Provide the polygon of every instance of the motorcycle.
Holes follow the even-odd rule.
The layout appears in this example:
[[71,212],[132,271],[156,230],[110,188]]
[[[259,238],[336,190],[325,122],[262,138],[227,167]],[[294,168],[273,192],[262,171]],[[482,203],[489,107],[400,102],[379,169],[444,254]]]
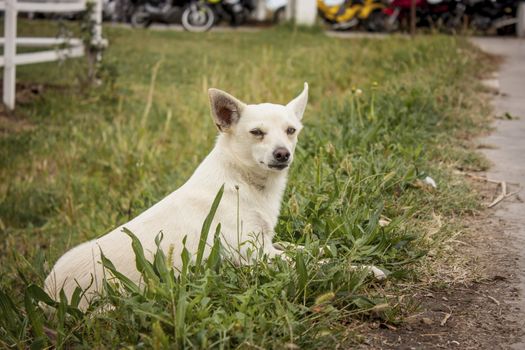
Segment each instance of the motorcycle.
[[158,22],[170,24],[178,22],[180,18],[183,7],[186,5],[187,0],[169,0],[165,1],[149,0],[136,8],[131,16],[130,20],[132,27],[142,27],[147,28],[154,22]]
[[214,10],[212,8],[206,1],[191,1],[184,9],[182,13],[181,20],[182,26],[186,31],[195,32],[203,32],[207,31],[213,27],[217,21],[217,17]]
[[317,0],[318,12],[320,16],[336,30],[343,30],[362,25],[366,30],[376,32],[384,30],[385,16],[383,12],[384,6],[380,1],[374,0]]
[[517,9],[519,1],[511,0],[466,0],[467,9],[466,12],[469,17],[471,27],[475,30],[484,33],[496,32],[496,33],[501,35],[510,34],[514,34],[516,30],[517,18]]
[[116,0],[103,0],[102,3],[102,10],[103,20],[116,22],[117,20],[118,22],[117,9],[118,1]]
[[[416,27],[443,28],[449,32],[456,32],[461,28],[462,20],[466,7],[461,0],[415,0],[416,14]],[[387,17],[385,27],[387,31],[394,31],[403,28],[408,28],[412,3],[412,0],[390,0],[388,7],[383,10]]]
[[237,26],[245,22],[248,16],[255,8],[255,2],[252,0],[193,0],[183,9],[181,21],[186,31],[199,32],[207,31],[222,19],[227,19],[232,26]]
[[131,19],[133,15],[137,10],[145,5],[145,0],[108,0],[116,2],[115,9],[115,13],[116,21],[119,22],[131,23]]

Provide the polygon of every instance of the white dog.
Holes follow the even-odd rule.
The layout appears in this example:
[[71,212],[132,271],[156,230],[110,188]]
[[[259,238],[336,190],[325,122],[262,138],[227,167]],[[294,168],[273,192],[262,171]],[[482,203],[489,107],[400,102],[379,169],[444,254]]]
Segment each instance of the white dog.
[[[142,278],[137,270],[129,236],[121,230],[124,226],[137,236],[143,246],[147,258],[151,260],[156,249],[155,238],[161,230],[164,235],[160,247],[166,252],[173,248],[174,267],[180,270],[184,236],[186,239],[185,246],[193,259],[196,254],[203,222],[220,187],[224,185],[224,193],[211,227],[213,231],[217,224],[221,223],[221,243],[228,247],[236,247],[239,261],[246,261],[248,248],[260,249],[271,258],[284,252],[273,247],[274,228],[277,222],[289,167],[292,162],[298,135],[302,127],[301,121],[308,100],[308,86],[305,82],[303,92],[286,106],[267,103],[249,106],[221,90],[209,89],[209,95],[213,119],[220,132],[215,147],[184,185],[134,219],[99,238],[82,244],[70,250],[60,258],[45,281],[45,288],[56,300],[62,288],[69,300],[77,286],[87,291],[79,306],[85,310],[92,296],[101,291],[104,273],[100,260],[100,251],[114,263],[116,269],[138,284]],[[206,258],[213,240],[212,232],[208,237],[208,246],[204,253]]]

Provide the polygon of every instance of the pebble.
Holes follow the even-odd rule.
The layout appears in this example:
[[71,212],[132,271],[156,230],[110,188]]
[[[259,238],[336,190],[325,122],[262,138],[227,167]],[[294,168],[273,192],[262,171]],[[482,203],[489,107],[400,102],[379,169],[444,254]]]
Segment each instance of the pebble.
[[428,325],[432,325],[433,323],[433,321],[429,318],[422,318],[421,321],[423,324]]

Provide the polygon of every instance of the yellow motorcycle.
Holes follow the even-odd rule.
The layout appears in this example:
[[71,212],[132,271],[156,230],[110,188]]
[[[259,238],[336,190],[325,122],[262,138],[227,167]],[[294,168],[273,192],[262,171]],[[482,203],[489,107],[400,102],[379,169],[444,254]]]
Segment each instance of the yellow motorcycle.
[[333,29],[339,30],[343,30],[355,27],[360,26],[369,31],[376,32],[385,31],[386,15],[383,11],[385,7],[381,1],[377,0],[317,0],[318,11],[320,16],[331,25]]

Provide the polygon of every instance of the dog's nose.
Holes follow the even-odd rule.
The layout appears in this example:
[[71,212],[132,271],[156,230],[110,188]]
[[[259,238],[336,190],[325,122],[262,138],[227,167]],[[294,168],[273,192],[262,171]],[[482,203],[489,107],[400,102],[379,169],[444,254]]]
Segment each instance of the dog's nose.
[[279,162],[286,162],[288,161],[290,157],[290,153],[287,149],[283,147],[278,147],[280,148],[275,149],[273,153],[274,158]]

